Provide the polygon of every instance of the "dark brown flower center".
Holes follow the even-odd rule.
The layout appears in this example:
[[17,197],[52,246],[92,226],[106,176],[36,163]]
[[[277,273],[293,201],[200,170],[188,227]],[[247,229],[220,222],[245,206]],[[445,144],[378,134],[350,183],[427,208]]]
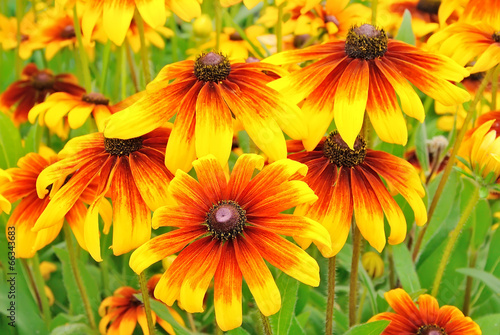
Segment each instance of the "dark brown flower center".
[[367,152],[365,140],[360,136],[357,137],[354,144],[354,149],[350,149],[349,147],[336,130],[328,135],[324,143],[323,148],[324,156],[328,158],[330,162],[340,167],[345,167],[350,168],[363,163]]
[[237,203],[231,200],[223,200],[212,206],[212,207],[207,214],[205,222],[208,227],[208,231],[212,234],[213,237],[221,241],[224,241],[236,238],[243,230],[246,220],[246,211],[241,208]]
[[420,0],[417,4],[416,8],[420,11],[425,13],[437,15],[438,13],[439,8],[441,4],[441,0]]
[[133,152],[140,150],[143,146],[143,140],[141,136],[136,138],[126,139],[108,138],[104,138],[105,151],[112,155],[117,156],[126,156]]
[[55,84],[55,79],[53,75],[46,71],[41,71],[37,73],[31,78],[32,82],[32,85],[35,89],[40,90],[49,89],[53,88],[54,82]]
[[25,42],[25,41],[29,40],[29,36],[25,34],[21,34],[20,38],[21,42]]
[[194,69],[194,73],[198,80],[208,82],[215,82],[217,83],[227,78],[230,72],[231,68],[228,58],[217,52],[213,52],[205,53],[205,52],[198,56],[195,62]]
[[74,26],[72,25],[68,25],[64,27],[64,28],[61,32],[60,36],[65,39],[69,39],[74,37],[76,36]]
[[500,43],[500,31],[496,31],[498,32],[494,32],[492,36],[492,38],[495,42]]
[[88,94],[84,94],[82,97],[82,101],[83,101],[94,104],[103,105],[108,105],[109,103],[109,99],[106,98],[103,94],[94,92],[92,92]]
[[293,43],[294,47],[298,49],[304,47],[304,46],[310,38],[311,36],[308,34],[303,34],[301,35],[296,35],[294,38]]
[[379,29],[369,24],[362,24],[364,25],[351,27],[348,33],[345,44],[345,51],[348,56],[352,58],[358,58],[368,60],[378,58],[383,56],[387,50],[388,40],[387,35],[383,29]]
[[242,41],[243,39],[239,33],[235,31],[234,33],[233,31],[233,33],[229,35],[229,39],[232,41]]
[[341,24],[340,23],[336,17],[337,16],[331,15],[326,15],[324,19],[324,22],[327,23],[331,22],[334,23],[337,27]]
[[417,332],[416,335],[447,335],[447,334],[444,328],[438,326],[438,325],[433,324],[431,325],[425,325],[420,327]]

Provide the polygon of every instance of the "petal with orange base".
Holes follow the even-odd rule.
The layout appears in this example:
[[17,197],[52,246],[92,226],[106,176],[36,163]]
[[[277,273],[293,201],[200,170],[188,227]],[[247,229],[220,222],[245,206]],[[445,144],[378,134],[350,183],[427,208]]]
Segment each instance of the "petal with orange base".
[[[199,183],[205,192],[210,202],[214,204],[223,199],[226,192],[227,184],[226,177],[219,161],[212,155],[203,157],[193,162],[193,164]],[[227,164],[225,161],[223,166]]]
[[240,269],[245,280],[256,302],[258,307],[263,314],[267,316],[274,314],[281,308],[281,296],[273,277],[257,249],[251,244],[244,239],[233,239],[236,258]]
[[230,240],[222,246],[222,251],[223,257],[221,257],[218,267],[215,273],[214,282],[214,301],[215,313],[218,326],[224,331],[227,331],[241,326],[242,322],[242,274],[238,265],[235,254],[234,247]]
[[241,198],[246,194],[242,193],[250,181],[255,171],[255,169],[260,170],[263,168],[265,159],[261,156],[254,154],[242,154],[238,159],[235,164],[228,182],[226,198],[233,199],[237,202]]

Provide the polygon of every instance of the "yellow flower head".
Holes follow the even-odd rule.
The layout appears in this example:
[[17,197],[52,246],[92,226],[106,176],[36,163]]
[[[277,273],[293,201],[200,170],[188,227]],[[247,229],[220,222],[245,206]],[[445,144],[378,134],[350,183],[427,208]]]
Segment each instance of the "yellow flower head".
[[377,253],[371,251],[363,254],[361,261],[364,268],[372,279],[378,278],[382,276],[384,272],[384,263],[380,255]]

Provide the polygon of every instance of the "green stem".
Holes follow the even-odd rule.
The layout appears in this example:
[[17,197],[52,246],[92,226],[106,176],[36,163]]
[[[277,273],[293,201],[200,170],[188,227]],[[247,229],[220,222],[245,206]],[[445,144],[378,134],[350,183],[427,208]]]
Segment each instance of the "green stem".
[[124,100],[126,97],[126,87],[127,75],[125,57],[126,59],[126,47],[125,43],[123,43],[120,49],[120,58],[121,72],[120,70],[121,76],[120,80],[121,84],[120,86],[121,88],[121,100]]
[[173,32],[173,36],[171,38],[171,42],[172,62],[174,63],[178,61],[178,43],[177,26],[174,15],[173,14],[169,21],[170,27],[170,28]]
[[395,271],[393,253],[392,246],[388,246],[387,251],[388,249],[388,256],[389,276],[389,281],[390,289],[392,289],[396,288]]
[[334,303],[335,296],[336,264],[336,256],[329,258],[328,269],[328,293],[326,313],[325,334],[329,335],[333,334],[333,325]]
[[365,286],[363,286],[363,289],[358,309],[357,318],[357,323],[360,323],[361,321],[363,307],[366,299],[367,294],[367,290]]
[[[471,292],[472,291],[473,279],[471,276],[467,276],[464,300],[462,311],[466,317],[467,316],[468,316],[470,312]],[[469,263],[469,268],[475,268],[477,257],[477,250],[474,249],[476,248],[471,248]],[[472,240],[471,242],[471,246],[473,244]]]
[[220,3],[220,0],[214,0],[213,2],[214,6],[215,27],[216,37],[215,51],[220,51],[220,41],[222,29],[222,7]]
[[376,24],[376,20],[378,5],[378,0],[372,0],[371,6],[372,12],[371,21],[371,23],[374,27]]
[[84,47],[83,42],[81,30],[80,23],[77,13],[77,7],[76,4],[73,8],[73,13],[74,29],[76,37],[77,37],[78,47],[80,55],[81,69],[83,74],[84,82],[84,86],[87,92],[92,92],[91,80],[89,64],[86,51]]
[[104,48],[103,55],[103,63],[100,81],[100,85],[99,92],[103,94],[104,94],[105,87],[108,69],[108,65],[111,51],[111,44],[112,44],[111,40],[108,40]]
[[138,80],[136,72],[132,53],[128,40],[124,40],[126,41],[124,42],[125,46],[127,62],[128,63],[131,76],[131,79],[134,86],[135,90],[136,93],[140,91],[138,83]]
[[349,297],[349,326],[351,327],[356,324],[356,316],[357,294],[357,288],[358,274],[359,260],[361,245],[361,234],[357,225],[353,222],[353,244],[352,257],[350,278]]
[[461,215],[460,219],[457,225],[454,230],[453,230],[447,243],[442,257],[437,270],[432,289],[431,295],[436,297],[439,290],[439,288],[445,269],[454,246],[463,227],[473,210],[477,203],[479,199],[479,187],[475,187],[473,192],[472,197]]
[[261,313],[260,312],[264,333],[266,335],[272,335],[272,330],[269,319],[268,317]]
[[83,303],[87,318],[89,322],[90,326],[93,330],[97,330],[93,312],[90,303],[89,298],[87,294],[86,289],[81,278],[81,274],[79,270],[77,257],[75,248],[74,247],[70,227],[66,224],[63,225],[64,234],[70,261],[71,267],[75,281]]
[[278,15],[277,20],[275,33],[276,35],[277,47],[277,51],[278,53],[282,51],[283,49],[283,30],[282,32],[283,24],[283,9],[286,3],[287,2],[283,2],[282,4],[278,6]]
[[141,289],[146,318],[148,326],[149,334],[152,335],[156,334],[155,327],[152,316],[151,311],[150,302],[149,291],[147,287],[147,283],[146,278],[144,270],[139,276],[140,287]]
[[146,86],[151,80],[151,75],[149,65],[149,60],[148,49],[146,45],[145,35],[144,30],[144,23],[143,19],[137,10],[136,10],[134,14],[134,18],[138,28],[141,46],[141,54],[144,74],[145,82]]
[[19,55],[19,51],[21,44],[21,33],[20,29],[22,20],[24,15],[24,7],[23,0],[16,0],[16,9],[17,31],[17,37],[16,35],[17,43],[15,59],[15,70],[16,78],[20,78],[22,70],[21,68],[22,66],[22,61]]
[[186,313],[188,318],[189,323],[192,331],[194,332],[192,333],[197,333],[197,331],[194,319],[192,313]]
[[45,292],[45,283],[42,275],[40,269],[40,263],[39,258],[36,252],[32,260],[32,269],[34,280],[35,281],[37,294],[39,295],[44,321],[46,325],[47,329],[50,329],[51,318],[51,314],[48,297]]
[[470,105],[466,117],[460,130],[457,136],[451,153],[443,174],[429,208],[427,222],[429,223],[420,231],[412,256],[413,260],[416,260],[421,245],[432,218],[449,176],[455,163],[455,158],[467,130],[470,122],[474,116],[477,104],[481,100],[485,89],[490,80],[493,70],[491,68],[487,73],[476,93],[473,101]]

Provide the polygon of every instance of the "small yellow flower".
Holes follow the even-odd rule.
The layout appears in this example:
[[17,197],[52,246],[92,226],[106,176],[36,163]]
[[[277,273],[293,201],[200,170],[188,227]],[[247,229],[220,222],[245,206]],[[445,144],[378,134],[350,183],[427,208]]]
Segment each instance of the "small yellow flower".
[[380,255],[377,253],[370,251],[371,252],[366,252],[362,257],[362,264],[364,268],[372,279],[378,278],[382,276],[384,272],[384,263]]

